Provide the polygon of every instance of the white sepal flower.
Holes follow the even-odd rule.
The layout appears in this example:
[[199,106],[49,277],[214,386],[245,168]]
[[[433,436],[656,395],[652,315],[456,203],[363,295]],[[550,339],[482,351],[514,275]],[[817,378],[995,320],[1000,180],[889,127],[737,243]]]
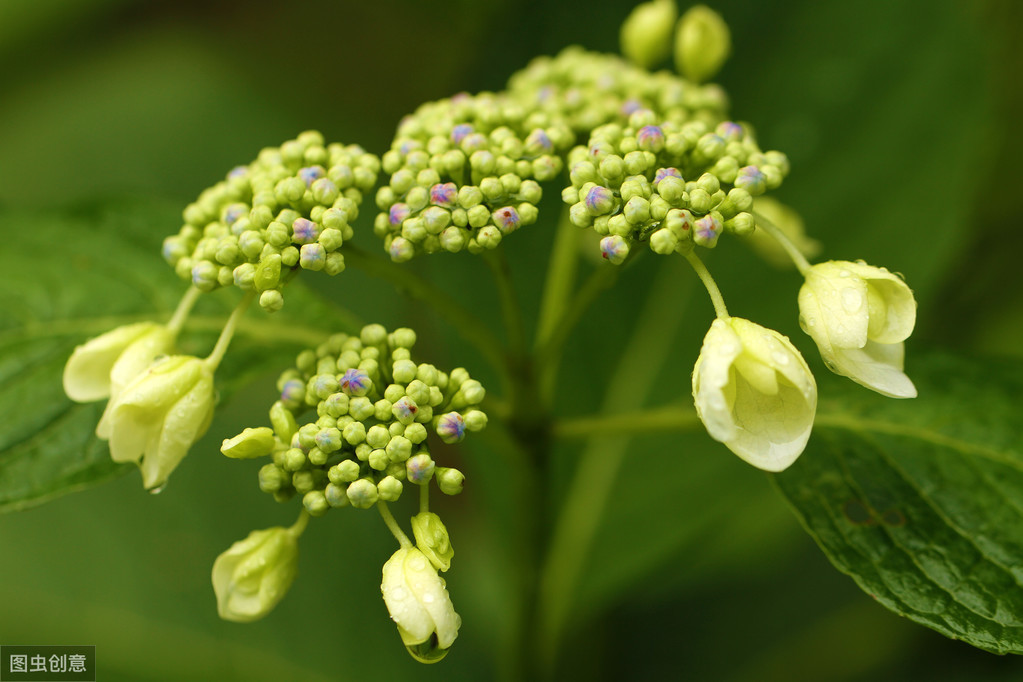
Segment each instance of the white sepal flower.
[[881,394],[897,398],[914,398],[918,394],[912,382],[903,372],[904,342],[915,326],[916,304],[912,291],[901,278],[885,269],[861,263],[830,261],[813,266],[806,274],[806,280],[799,293],[800,322],[804,330],[812,337],[829,369]]
[[205,433],[211,421],[215,403],[213,371],[205,360],[189,356],[170,356],[157,362],[123,388],[116,399],[112,399],[97,431],[102,437],[108,434],[111,457],[116,462],[138,462],[142,472],[144,486],[148,489],[160,486],[183,458],[193,443]]
[[693,374],[693,391],[697,413],[711,437],[723,443],[742,459],[763,470],[777,472],[790,466],[803,451],[810,434],[815,414],[817,399],[816,383],[802,356],[785,336],[744,319],[733,317],[714,321],[704,340]]
[[268,614],[286,594],[297,574],[298,552],[297,538],[301,531],[296,532],[293,528],[274,527],[269,529],[252,531],[244,540],[236,542],[215,560],[212,571],[212,582],[217,599],[219,616],[223,619],[236,622],[249,622],[257,620]]
[[434,662],[440,660],[456,639],[461,620],[455,611],[443,580],[429,560],[419,549],[412,547],[397,550],[383,567],[381,588],[384,600],[391,617],[397,625],[399,633],[410,654],[422,662]]
[[150,322],[143,322],[119,327],[90,340],[75,348],[64,369],[63,382],[66,394],[74,401],[87,402],[115,396],[121,388],[145,370],[158,356],[170,353],[174,343],[174,335],[166,326]]

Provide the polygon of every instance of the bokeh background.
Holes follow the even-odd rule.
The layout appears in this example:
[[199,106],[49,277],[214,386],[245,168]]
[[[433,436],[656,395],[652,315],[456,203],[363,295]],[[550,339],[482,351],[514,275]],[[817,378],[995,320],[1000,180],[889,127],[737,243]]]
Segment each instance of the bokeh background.
[[[532,57],[574,44],[612,52],[631,1],[548,0],[424,3],[408,0],[271,2],[264,0],[0,0],[0,210],[29,208],[52,214],[105,205],[128,206],[152,216],[157,236],[178,230],[176,212],[233,166],[307,128],[381,154],[399,119],[423,102],[464,91],[496,90]],[[922,304],[913,349],[944,348],[970,354],[1021,355],[1023,296],[1017,261],[1022,250],[1023,7],[1012,0],[906,0],[714,2],[732,29],[734,52],[718,78],[732,96],[734,117],[755,123],[762,146],[788,152],[794,170],[776,196],[799,211],[829,258],[863,259],[904,273]],[[274,377],[263,375],[245,397],[232,398],[161,496],[143,494],[136,474],[0,519],[0,644],[95,644],[101,680],[229,680],[500,679],[503,663],[502,614],[513,597],[503,533],[515,520],[514,502],[502,497],[499,461],[484,445],[460,453],[471,484],[463,496],[441,503],[459,555],[447,579],[465,626],[448,660],[426,669],[406,656],[379,597],[380,567],[394,544],[377,519],[349,512],[314,521],[303,539],[300,577],[274,614],[257,624],[240,625],[218,621],[208,573],[215,555],[253,529],[290,522],[296,507],[283,510],[255,487],[255,468],[217,456],[218,440],[264,418]],[[627,462],[581,583],[562,666],[577,679],[679,679],[736,681],[1023,680],[1023,660],[984,654],[889,614],[829,565],[764,476],[744,465],[702,434],[637,438],[629,457],[661,457],[657,480]],[[680,263],[632,269],[595,306],[572,339],[558,394],[563,414],[584,414],[599,407],[601,388],[635,321],[635,307],[650,288],[678,281],[679,306],[664,311],[671,349],[647,405],[682,399],[711,310]],[[724,241],[710,262],[732,309],[797,338],[794,274],[768,268],[740,245]],[[343,285],[321,285],[366,320],[417,327],[438,365],[471,364],[456,334],[379,283],[354,273]],[[468,257],[437,256],[422,269],[496,325],[485,269]],[[507,242],[526,314],[534,314],[551,232],[537,227]],[[0,236],[2,247],[45,258],[27,224]],[[548,485],[563,490],[578,448],[560,448]],[[358,243],[375,248],[368,229]]]

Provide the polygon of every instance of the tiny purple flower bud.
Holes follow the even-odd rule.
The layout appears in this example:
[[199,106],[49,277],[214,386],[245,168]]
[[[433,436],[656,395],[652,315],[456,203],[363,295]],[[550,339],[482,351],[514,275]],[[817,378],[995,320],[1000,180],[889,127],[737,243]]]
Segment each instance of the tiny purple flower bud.
[[520,216],[514,207],[503,207],[493,212],[492,217],[495,224],[502,232],[506,234],[518,229],[521,223]]
[[722,228],[721,222],[713,215],[707,215],[695,221],[694,225],[696,238],[712,243],[720,235]]
[[431,457],[427,454],[419,454],[412,457],[406,461],[406,471],[408,480],[412,483],[417,484],[424,484],[428,482],[433,475],[435,470],[435,464]]
[[305,385],[301,380],[295,379],[290,379],[282,387],[280,401],[286,405],[290,404],[294,404],[302,401],[305,395]]
[[390,224],[396,226],[401,225],[404,220],[410,215],[411,211],[408,205],[404,203],[394,203],[389,210],[389,220]]
[[408,424],[414,421],[416,415],[419,409],[417,403],[407,396],[404,396],[393,404],[392,408],[392,412],[397,420],[403,424]]
[[542,103],[549,101],[553,97],[554,93],[554,88],[551,86],[543,86],[537,93],[537,102]]
[[716,129],[717,134],[728,141],[739,140],[743,137],[743,130],[741,125],[730,121],[726,121],[719,124]]
[[303,181],[307,187],[311,186],[314,181],[325,176],[325,170],[319,166],[313,166],[300,169],[298,173],[299,176]]
[[367,393],[372,383],[367,374],[361,370],[355,368],[351,368],[346,371],[339,381],[339,387],[342,392],[351,396],[362,396]]
[[316,241],[319,235],[320,231],[319,225],[305,218],[297,218],[294,222],[292,227],[293,233],[293,242],[300,244],[308,244]]
[[422,148],[422,144],[419,140],[410,139],[402,142],[398,148],[402,155],[408,155],[412,151],[417,150]]
[[588,211],[595,216],[603,215],[612,212],[614,205],[614,197],[612,192],[608,188],[600,186],[593,186],[587,193],[584,200],[584,203]]
[[248,168],[243,165],[239,165],[232,169],[228,174],[228,179],[235,179],[245,177],[248,173]]
[[474,127],[470,124],[465,123],[456,125],[452,130],[451,135],[452,141],[457,145],[461,143],[464,138],[474,132]]
[[317,271],[323,269],[326,263],[326,251],[320,243],[303,244],[300,251],[300,266],[305,269]]
[[538,128],[533,130],[525,140],[525,149],[529,152],[535,154],[547,153],[553,150],[553,144],[547,133],[542,129]]
[[624,261],[629,252],[629,246],[625,239],[617,235],[611,235],[601,239],[600,246],[603,258],[614,264],[619,264]]
[[240,203],[235,203],[228,206],[223,213],[223,221],[226,226],[230,227],[240,218],[244,216],[249,212],[249,208],[247,205]]
[[648,125],[641,128],[637,134],[637,142],[640,149],[647,151],[658,152],[664,147],[665,137],[663,130],[659,126],[653,125]]
[[433,205],[449,208],[454,206],[457,198],[457,186],[452,182],[446,183],[439,183],[432,186],[430,190],[430,200]]
[[757,166],[746,166],[739,169],[734,185],[747,191],[752,195],[758,195],[763,193],[766,189],[766,181],[764,175]]
[[482,150],[486,150],[488,146],[488,141],[486,136],[480,133],[471,133],[462,139],[460,146],[463,152],[469,155],[476,151]]
[[456,412],[450,412],[440,416],[436,429],[437,433],[445,443],[453,443],[461,441],[464,437],[466,427],[464,419],[460,413]]
[[661,180],[669,176],[683,179],[679,170],[673,167],[669,167],[667,168],[662,168],[657,170],[654,178],[653,185],[655,189]]
[[625,116],[629,116],[634,113],[643,109],[644,108],[638,100],[634,99],[630,99],[623,103],[620,112]]
[[404,262],[409,260],[415,255],[415,247],[408,239],[399,236],[392,240],[388,250],[391,258],[394,262]]

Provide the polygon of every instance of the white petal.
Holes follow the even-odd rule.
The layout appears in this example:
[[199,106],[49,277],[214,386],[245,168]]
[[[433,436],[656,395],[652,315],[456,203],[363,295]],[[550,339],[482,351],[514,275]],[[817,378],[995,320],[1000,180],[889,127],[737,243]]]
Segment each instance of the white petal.
[[903,371],[904,343],[882,344],[869,341],[863,349],[849,349],[837,351],[832,360],[836,372],[845,376],[862,385],[886,396],[896,398],[912,398],[917,396],[917,392],[912,382]]
[[145,334],[161,326],[150,321],[119,327],[76,347],[65,366],[63,377],[64,390],[71,399],[80,402],[87,402],[105,398],[110,395],[111,371],[118,358],[129,345]]

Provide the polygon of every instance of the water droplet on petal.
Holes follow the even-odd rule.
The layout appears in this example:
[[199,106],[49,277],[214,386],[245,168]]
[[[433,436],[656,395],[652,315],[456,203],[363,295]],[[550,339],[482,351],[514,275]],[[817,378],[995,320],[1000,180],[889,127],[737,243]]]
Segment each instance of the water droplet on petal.
[[854,313],[858,311],[862,308],[864,300],[863,294],[858,290],[850,288],[842,289],[841,296],[843,307],[849,312]]
[[422,596],[422,600],[423,602],[428,604],[433,602],[434,600],[434,596],[433,594],[428,592]]
[[844,269],[839,272],[839,276],[843,278],[847,278],[851,276],[851,272],[847,270]]
[[772,358],[775,363],[779,365],[786,365],[790,359],[788,354],[782,351],[774,351],[772,354]]
[[166,487],[166,482],[156,487],[149,489],[149,493],[153,495],[157,495],[161,493]]

